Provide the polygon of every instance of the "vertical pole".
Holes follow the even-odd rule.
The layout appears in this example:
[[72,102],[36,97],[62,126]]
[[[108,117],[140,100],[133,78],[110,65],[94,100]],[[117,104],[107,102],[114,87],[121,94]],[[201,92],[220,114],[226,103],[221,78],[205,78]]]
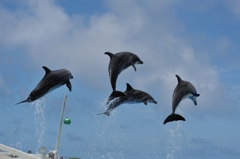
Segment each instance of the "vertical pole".
[[64,112],[66,102],[67,96],[65,96],[64,101],[63,108],[62,106],[62,111],[61,115],[59,128],[58,133],[56,146],[56,150],[55,159],[59,158],[58,157],[58,151],[60,144],[60,140],[62,127]]

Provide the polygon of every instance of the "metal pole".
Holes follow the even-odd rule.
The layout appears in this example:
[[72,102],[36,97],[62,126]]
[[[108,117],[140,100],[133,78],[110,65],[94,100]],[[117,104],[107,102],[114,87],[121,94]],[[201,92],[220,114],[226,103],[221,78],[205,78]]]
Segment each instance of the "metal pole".
[[60,140],[62,127],[64,112],[66,102],[67,96],[65,96],[64,103],[62,109],[61,117],[60,122],[58,133],[56,147],[56,152],[55,159],[59,158],[58,157],[58,151],[60,144]]

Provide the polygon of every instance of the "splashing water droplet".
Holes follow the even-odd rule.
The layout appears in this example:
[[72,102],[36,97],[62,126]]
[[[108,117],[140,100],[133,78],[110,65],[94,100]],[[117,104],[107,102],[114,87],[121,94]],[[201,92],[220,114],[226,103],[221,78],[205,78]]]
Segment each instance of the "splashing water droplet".
[[[118,112],[115,108],[112,112],[111,110],[110,116],[106,116],[104,113],[102,116],[98,116],[98,118],[102,118],[100,120],[96,120],[96,126],[93,127],[93,128],[98,139],[99,140],[100,140],[102,144],[100,145],[92,145],[91,147],[91,151],[88,152],[88,155],[91,156],[96,156],[96,158],[105,159],[112,159],[117,158],[121,159],[126,158],[123,154],[123,152],[121,151],[115,151],[111,148],[109,148],[109,145],[117,146],[119,149],[123,148],[122,140],[124,140],[126,138],[124,133],[120,132],[115,125],[117,125]],[[100,113],[102,110],[102,112],[106,111],[107,107],[109,107],[105,104],[105,100],[104,102],[100,103]],[[95,147],[98,147],[101,146],[101,152],[96,151],[97,148]]]
[[[173,159],[175,155],[176,158],[176,153],[180,151],[180,146],[177,145],[177,142],[182,138],[182,134],[180,132],[181,127],[182,123],[182,121],[175,121],[176,125],[177,126],[173,128],[169,128],[169,129],[165,131],[168,131],[170,135],[168,140],[168,144],[165,146],[167,146],[166,149],[166,159]],[[183,116],[184,114],[178,107],[178,112]]]
[[46,102],[44,98],[43,98],[41,99],[40,99],[32,103],[32,104],[34,107],[34,117],[36,128],[35,136],[38,138],[37,143],[37,150],[41,145],[42,147],[43,141],[44,143],[44,138],[43,138],[45,131],[46,128],[45,123],[45,115],[44,111],[46,106]]

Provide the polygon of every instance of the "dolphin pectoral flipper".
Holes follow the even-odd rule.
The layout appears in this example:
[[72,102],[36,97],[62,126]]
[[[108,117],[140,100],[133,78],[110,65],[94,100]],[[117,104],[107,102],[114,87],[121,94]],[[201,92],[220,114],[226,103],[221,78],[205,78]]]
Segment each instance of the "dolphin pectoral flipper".
[[169,115],[165,120],[163,124],[165,124],[169,122],[181,120],[185,121],[185,118],[178,114],[175,114],[173,113]]
[[147,100],[144,100],[143,102],[146,106],[147,104]]
[[72,89],[72,87],[71,82],[68,80],[66,84],[66,85],[69,89],[70,93]]
[[132,64],[132,66],[136,72],[136,68],[134,64]]
[[193,99],[193,101],[196,107],[197,103],[196,99]]

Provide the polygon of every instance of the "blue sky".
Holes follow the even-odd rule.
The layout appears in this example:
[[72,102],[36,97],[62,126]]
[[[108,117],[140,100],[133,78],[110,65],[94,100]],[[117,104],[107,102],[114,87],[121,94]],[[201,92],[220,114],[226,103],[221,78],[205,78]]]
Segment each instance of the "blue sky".
[[[60,116],[64,95],[68,95],[68,116],[72,121],[71,125],[63,127],[60,150],[60,155],[87,158],[100,158],[104,159],[117,158],[150,158],[183,159],[187,158],[198,159],[202,158],[211,159],[232,159],[240,157],[239,145],[240,141],[239,134],[240,76],[240,49],[239,44],[240,40],[240,4],[238,0],[227,1],[221,0],[204,1],[133,0],[112,1],[108,0],[97,1],[59,0],[22,0],[18,1],[0,0],[0,100],[2,125],[0,131],[0,143],[8,145],[26,151],[30,149],[34,152],[43,145],[52,151],[55,147]],[[111,91],[111,87],[107,72],[109,57],[103,54],[106,50],[115,53],[122,51],[130,51],[136,53],[145,64],[136,66],[137,72],[131,67],[120,74],[117,83],[117,89],[124,91],[128,82],[135,88],[145,91],[152,95],[159,104],[140,104],[122,105],[113,111],[109,117],[104,115],[100,116],[95,115],[108,109],[105,103]],[[44,75],[43,65],[53,70],[64,68],[70,69],[74,77],[71,81],[73,88],[72,92],[67,91],[65,86],[53,91],[34,103],[27,103],[19,105],[14,104],[25,99]],[[188,99],[180,103],[177,112],[185,117],[186,122],[174,122],[163,125],[163,121],[171,112],[171,100],[173,91],[177,83],[176,73],[184,80],[190,81],[196,88],[200,95],[197,107]]]

